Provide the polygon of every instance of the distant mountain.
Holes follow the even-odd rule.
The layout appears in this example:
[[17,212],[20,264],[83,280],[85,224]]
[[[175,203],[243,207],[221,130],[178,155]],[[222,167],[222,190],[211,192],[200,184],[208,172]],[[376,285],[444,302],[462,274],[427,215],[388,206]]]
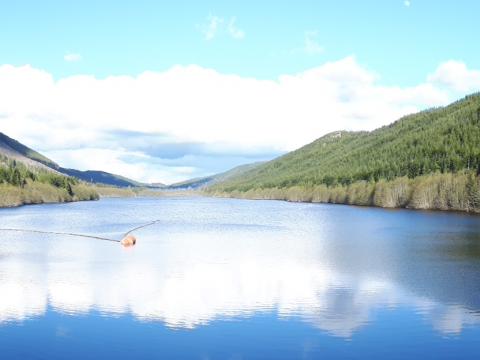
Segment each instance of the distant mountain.
[[144,186],[146,185],[122,176],[102,171],[91,170],[83,171],[73,169],[63,168],[53,161],[43,155],[0,132],[0,154],[8,158],[20,161],[28,166],[42,169],[47,171],[51,171],[75,177],[86,182],[97,183],[122,187],[130,187]]
[[262,162],[256,162],[256,163],[241,165],[224,172],[204,177],[195,178],[165,186],[166,189],[177,190],[187,190],[189,189],[194,190],[199,189],[221,182],[226,181],[233,177],[239,176],[244,173],[262,164]]
[[147,185],[127,178],[122,176],[102,171],[91,170],[83,171],[72,169],[67,168],[59,167],[59,171],[64,174],[75,177],[84,181],[92,183],[98,183],[107,185],[111,185],[121,187],[136,187],[145,186]]

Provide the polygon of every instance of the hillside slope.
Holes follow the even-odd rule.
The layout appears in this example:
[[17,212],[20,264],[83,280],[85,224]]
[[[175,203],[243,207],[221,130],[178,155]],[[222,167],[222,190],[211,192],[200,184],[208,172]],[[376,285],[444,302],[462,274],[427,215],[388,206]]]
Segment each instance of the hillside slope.
[[465,169],[478,169],[480,165],[480,95],[473,95],[446,107],[430,110],[407,116],[388,126],[369,132],[349,132],[341,131],[329,134],[301,148],[248,171],[219,184],[220,188],[245,190],[261,187],[286,187],[296,185],[321,184],[330,185],[340,184],[346,185],[359,180],[375,180],[384,179],[389,180],[403,176],[414,177],[436,172],[455,172]]
[[53,169],[58,168],[58,165],[49,159],[37,152],[29,148],[17,141],[0,132],[0,155],[12,159],[19,161],[29,166],[41,169],[48,171]]
[[185,181],[172,184],[165,187],[165,189],[176,190],[190,190],[200,189],[205,187],[210,186],[219,182],[227,181],[228,179],[240,176],[246,172],[262,164],[262,162],[256,162],[256,163],[241,165],[233,168],[225,172],[220,173],[204,177],[197,178],[191,179]]
[[10,157],[3,154],[11,154],[11,149],[6,149],[2,146],[0,157],[0,207],[4,207],[17,206],[25,204],[31,204],[75,201],[84,200],[93,200],[98,199],[98,194],[92,187],[80,182],[75,178],[66,176],[41,164],[37,163],[30,159],[19,156],[15,153]]
[[[480,173],[480,94],[474,94],[443,108],[434,109],[407,116],[388,126],[369,132],[349,132],[341,131],[329,134],[301,148],[234,177],[218,183],[210,187],[211,192],[236,193],[236,196],[286,198],[285,191],[273,196],[269,189],[293,189],[304,191],[306,198],[313,198],[314,187],[322,187],[324,195],[318,198],[321,202],[357,203],[349,193],[361,183],[365,185],[362,191],[367,193],[359,204],[364,205],[382,205],[381,201],[375,204],[375,185],[384,182],[390,183],[402,178],[408,190],[400,204],[394,200],[395,206],[415,206],[411,203],[416,185],[411,179],[426,179],[434,174],[444,174],[444,178],[437,175],[437,181],[458,182],[459,178],[445,179],[451,174],[461,176]],[[448,208],[469,207],[474,205],[463,204],[455,207],[448,205],[441,205]],[[455,184],[459,189],[472,181],[463,177],[464,185]],[[455,189],[445,190],[448,186],[441,189],[435,184],[436,191],[451,192]],[[437,208],[440,206],[423,204],[427,208]],[[345,196],[337,196],[336,192],[345,193]],[[436,197],[441,196],[433,194],[432,199]],[[478,185],[478,177],[474,181]],[[249,190],[251,195],[245,195]]]
[[8,158],[20,161],[26,165],[32,167],[42,169],[46,171],[53,170],[54,172],[76,177],[76,178],[87,182],[104,184],[122,187],[130,187],[141,186],[145,185],[135,181],[118,175],[102,171],[91,170],[83,171],[61,167],[56,163],[43,155],[0,132],[0,154]]

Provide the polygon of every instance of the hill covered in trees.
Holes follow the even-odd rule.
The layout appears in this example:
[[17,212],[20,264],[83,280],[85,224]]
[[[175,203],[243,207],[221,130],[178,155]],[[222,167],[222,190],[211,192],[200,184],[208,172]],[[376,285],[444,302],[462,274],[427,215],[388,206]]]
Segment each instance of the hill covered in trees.
[[26,164],[18,160],[10,158],[0,154],[0,207],[11,206],[16,206],[24,204],[40,203],[63,202],[86,200],[95,200],[99,198],[98,194],[92,187],[87,185],[72,177],[68,177],[55,171],[37,166],[33,166],[29,163]]
[[243,173],[211,186],[208,192],[238,197],[278,199],[371,205],[391,207],[407,207],[480,211],[479,175],[480,171],[480,94],[474,94],[445,107],[428,110],[404,117],[389,125],[370,132],[354,132],[340,131],[329,134],[299,149]]
[[213,184],[226,181],[231,178],[240,176],[244,173],[260,165],[262,162],[256,162],[256,163],[241,165],[224,172],[204,177],[196,178],[172,184],[164,187],[164,189],[171,190],[195,190],[204,188]]
[[92,170],[83,171],[74,169],[64,168],[59,165],[55,162],[34,150],[0,132],[0,155],[19,161],[31,167],[48,171],[50,169],[54,170],[59,173],[75,177],[80,180],[92,183],[99,184],[110,185],[118,187],[128,187],[147,186],[145,185],[122,176],[102,171]]
[[0,154],[19,160],[25,163],[33,164],[32,161],[38,163],[42,164],[50,168],[55,168],[59,166],[56,163],[34,150],[28,147],[0,132]]
[[24,204],[74,201],[79,200],[91,200],[98,199],[98,194],[93,188],[72,177],[65,176],[53,168],[59,166],[44,156],[13,139],[1,133],[0,134],[0,207],[9,206],[16,206]]

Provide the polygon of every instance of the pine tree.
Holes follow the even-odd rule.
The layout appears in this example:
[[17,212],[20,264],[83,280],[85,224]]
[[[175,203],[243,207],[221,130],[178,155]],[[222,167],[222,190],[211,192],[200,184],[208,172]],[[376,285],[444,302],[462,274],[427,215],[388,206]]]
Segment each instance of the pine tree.
[[69,195],[73,197],[74,195],[74,193],[72,188],[70,184],[70,183],[67,182],[66,188]]

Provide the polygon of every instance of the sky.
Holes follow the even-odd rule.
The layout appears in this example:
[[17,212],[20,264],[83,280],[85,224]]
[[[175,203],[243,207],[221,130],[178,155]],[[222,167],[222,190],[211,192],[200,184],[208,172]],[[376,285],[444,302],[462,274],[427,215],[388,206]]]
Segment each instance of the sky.
[[345,1],[154,1],[0,1],[0,131],[43,153],[65,167],[111,171],[140,181],[169,183],[223,171],[241,164],[270,159],[308,143],[333,130],[369,130],[388,124],[404,115],[427,108],[444,105],[480,89],[480,53],[477,24],[480,1],[385,0]]

